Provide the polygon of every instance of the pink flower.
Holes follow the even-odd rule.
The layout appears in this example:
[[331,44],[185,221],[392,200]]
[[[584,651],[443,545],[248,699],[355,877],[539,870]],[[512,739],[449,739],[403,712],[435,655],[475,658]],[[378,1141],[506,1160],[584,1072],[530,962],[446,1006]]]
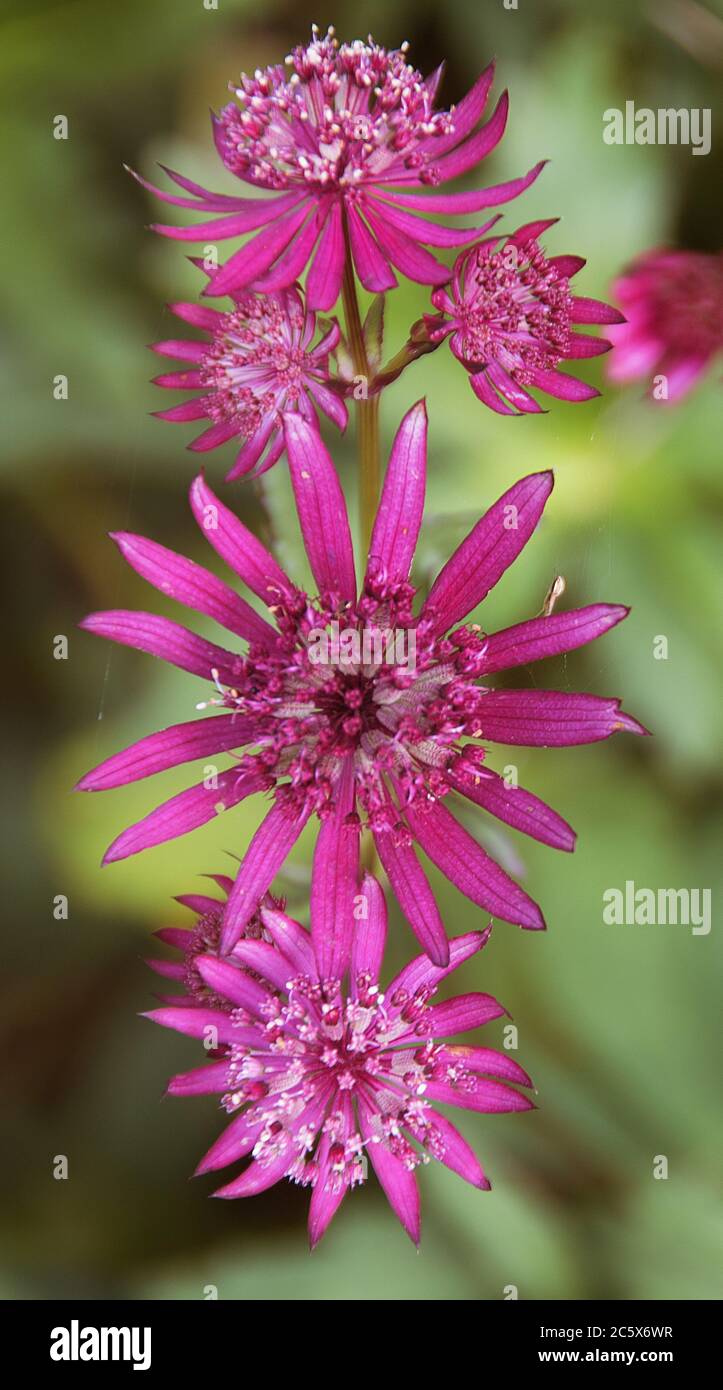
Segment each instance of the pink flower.
[[326,323],[316,344],[317,321],[315,313],[306,311],[300,290],[295,286],[266,296],[245,292],[235,295],[235,308],[228,314],[194,304],[181,303],[170,306],[178,317],[210,334],[211,343],[187,339],[163,341],[152,345],[154,352],[191,363],[189,369],[158,376],[154,382],[162,387],[200,391],[192,400],[157,413],[163,419],[181,423],[205,418],[212,422],[189,447],[196,451],[208,451],[236,437],[244,441],[226,481],[252,472],[257,476],[269,469],[284,452],[283,413],[291,411],[317,423],[316,405],[342,430],[347,426],[347,407],[330,383],[329,356],[341,337],[336,322]]
[[385,291],[398,284],[392,266],[415,282],[444,284],[450,272],[424,248],[466,245],[486,228],[453,229],[413,214],[464,214],[496,206],[520,195],[535,179],[544,165],[538,164],[525,176],[483,191],[420,195],[413,190],[438,186],[475,168],[498,145],[506,126],[508,99],[504,92],[487,124],[480,126],[493,78],[493,66],[488,67],[458,106],[449,111],[434,110],[442,67],[426,79],[407,62],[407,45],[388,51],[371,41],[339,45],[331,29],[323,39],[315,28],[310,44],[297,47],[282,64],[260,70],[230,86],[236,99],[212,119],[216,146],[226,168],[255,189],[275,193],[274,197],[235,198],[211,193],[172,171],[165,171],[191,198],[165,193],[139,180],[167,203],[224,216],[189,228],[155,226],[165,236],[191,241],[236,238],[256,230],[256,235],[231,256],[204,293],[212,296],[251,286],[264,291],[290,286],[311,263],[306,287],[310,307],[330,310],[340,293],[348,245],[360,281],[371,292]]
[[367,874],[360,899],[365,909],[354,927],[348,985],[328,975],[314,935],[279,910],[261,909],[266,939],[240,939],[228,961],[214,953],[196,956],[196,967],[214,1002],[160,1007],[145,1016],[163,1025],[204,1041],[214,1057],[207,1065],[171,1079],[168,1093],[178,1096],[216,1094],[232,1120],[196,1168],[197,1174],[219,1170],[251,1155],[243,1172],[216,1191],[215,1196],[234,1199],[265,1191],[285,1177],[311,1189],[308,1229],[312,1248],[321,1239],[348,1190],[364,1181],[368,1158],[396,1216],[416,1245],[420,1238],[420,1205],[415,1169],[435,1158],[480,1190],[491,1186],[472,1148],[434,1102],[486,1114],[533,1109],[533,1102],[514,1086],[531,1087],[530,1077],[507,1055],[489,1048],[444,1042],[506,1013],[491,995],[473,992],[432,1004],[439,982],[486,945],[490,929],[453,938],[447,966],[437,968],[422,954],[408,964],[384,989],[379,984],[387,927],[386,905],[379,883]]
[[712,254],[661,249],[645,252],[614,285],[613,290],[628,320],[612,333],[615,347],[609,369],[610,379],[619,383],[642,378],[650,381],[655,375],[666,379],[654,398],[677,402],[692,389],[707,369],[714,357],[723,351],[723,253]]
[[[198,920],[193,928],[163,928],[154,933],[158,940],[182,953],[182,961],[163,958],[151,958],[147,962],[158,974],[184,988],[185,992],[177,996],[165,995],[160,997],[164,1004],[185,1007],[224,1007],[199,970],[199,959],[211,956],[243,963],[233,948],[226,957],[221,950],[223,919],[228,895],[233,886],[233,880],[225,874],[208,875],[225,895],[221,900],[202,893],[179,895],[175,900],[194,913]],[[261,908],[277,911],[284,910],[285,901],[268,892],[244,928],[243,940],[272,940],[261,920]]]
[[479,521],[442,570],[417,615],[409,575],[422,518],[426,468],[426,412],[421,402],[406,415],[394,441],[361,588],[357,588],[350,528],[340,483],[320,436],[299,416],[285,417],[288,461],[304,540],[319,596],[314,601],[295,586],[270,554],[198,477],[191,489],[191,508],[206,539],[268,608],[274,627],[219,578],[162,546],[126,532],[113,537],[131,566],[164,593],[214,619],[249,647],[245,655],[201,638],[167,618],[122,610],[91,615],[80,626],[116,641],[149,652],[215,685],[210,704],[224,711],[150,735],[88,773],[78,785],[86,791],[118,786],[191,760],[233,753],[231,767],[173,797],[119,836],[104,856],[107,863],[181,835],[258,791],[272,791],[274,803],[247,849],[226,909],[222,947],[230,951],[312,815],[321,817],[312,871],[311,922],[322,973],[340,979],[348,964],[351,932],[348,909],[359,879],[359,819],[367,823],[400,906],[432,961],[445,964],[449,947],[438,907],[414,846],[419,847],[464,894],[490,914],[531,929],[545,926],[538,906],[492,859],[443,803],[445,795],[457,794],[540,841],[569,852],[575,844],[569,824],[531,793],[507,783],[486,765],[487,745],[568,746],[604,740],[618,730],[646,732],[611,699],[541,689],[493,688],[494,674],[579,647],[606,632],[628,614],[626,607],[600,604],[534,619],[491,635],[462,623],[517,557],[535,530],[554,482],[550,472],[534,474],[513,485]]
[[548,258],[537,239],[556,219],[527,224],[503,242],[497,236],[481,242],[458,257],[450,287],[435,290],[431,298],[440,316],[427,316],[425,322],[429,340],[439,342],[449,336],[452,351],[470,373],[470,383],[478,399],[498,414],[540,413],[542,408],[526,387],[533,387],[565,401],[583,401],[601,394],[593,387],[557,369],[563,361],[595,356],[611,349],[610,341],[573,332],[574,324],[611,324],[623,321],[617,310],[599,301],[572,295],[569,282],[586,261],[570,254]]

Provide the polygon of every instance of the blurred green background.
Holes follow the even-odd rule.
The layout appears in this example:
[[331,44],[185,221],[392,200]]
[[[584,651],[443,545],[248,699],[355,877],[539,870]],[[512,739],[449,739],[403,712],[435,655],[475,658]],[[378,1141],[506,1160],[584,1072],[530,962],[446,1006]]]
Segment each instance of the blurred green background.
[[[635,388],[580,407],[555,403],[546,417],[501,421],[479,406],[446,348],[420,363],[385,395],[381,414],[386,445],[405,407],[426,392],[431,416],[429,524],[419,575],[428,577],[480,512],[521,473],[554,465],[557,485],[541,529],[484,609],[488,629],[538,613],[551,578],[564,574],[569,606],[600,600],[633,604],[627,624],[587,650],[519,674],[527,682],[615,695],[656,734],[577,750],[499,751],[492,764],[517,763],[521,782],[550,800],[580,832],[572,858],[497,831],[496,846],[544,908],[550,931],[536,936],[501,923],[464,980],[499,996],[519,1027],[519,1058],[536,1079],[539,1109],[530,1115],[462,1118],[494,1185],[481,1195],[434,1165],[422,1172],[424,1239],[416,1254],[372,1184],[348,1200],[318,1252],[305,1252],[306,1194],[286,1183],[251,1202],[208,1202],[209,1182],[186,1179],[220,1127],[212,1100],[160,1102],[167,1076],[198,1061],[197,1045],[138,1019],[157,985],[143,962],[152,929],[188,918],[172,899],[243,851],[262,805],[239,809],[190,838],[100,871],[101,851],[124,825],[189,781],[188,769],[119,792],[83,797],[69,790],[83,770],[144,732],[192,716],[199,683],[142,655],[108,647],[74,628],[94,607],[163,605],[122,563],[105,532],[126,526],[206,560],[183,497],[194,470],[189,427],[157,423],[147,412],[169,403],[147,381],[158,368],[142,345],[170,333],[165,301],[195,294],[200,279],[179,249],[144,230],[159,209],[122,171],[124,160],[153,179],[160,159],[210,187],[234,191],[212,154],[207,110],[224,102],[229,77],[280,58],[306,36],[310,20],[393,45],[408,37],[415,63],[427,72],[446,56],[445,103],[459,98],[494,53],[512,101],[508,135],[482,172],[485,184],[520,174],[544,155],[552,160],[536,186],[505,214],[504,228],[543,214],[563,217],[547,238],[550,251],[586,254],[580,292],[604,296],[615,273],[641,249],[662,241],[711,250],[720,247],[723,146],[714,102],[723,60],[721,9],[665,0],[589,7],[569,0],[522,0],[510,11],[498,0],[380,0],[316,15],[294,2],[136,0],[4,6],[0,91],[6,133],[2,359],[7,390],[2,511],[7,626],[17,655],[6,671],[5,958],[3,1001],[2,1291],[8,1296],[202,1298],[209,1283],[226,1299],[496,1300],[513,1284],[523,1299],[714,1298],[722,1244],[716,1180],[721,1125],[716,1103],[715,925],[707,937],[680,926],[603,926],[602,893],[612,886],[715,888],[721,833],[720,613],[721,407],[718,372],[676,411],[645,404]],[[703,160],[683,148],[607,147],[602,140],[602,112],[633,97],[637,105],[714,107],[713,151]],[[265,499],[290,564],[299,556],[284,467],[277,468]],[[391,297],[388,350],[427,306],[426,290],[408,285]],[[435,878],[451,933],[480,925],[480,914]],[[266,524],[258,493],[243,484],[225,496],[254,528]],[[408,929],[395,918],[391,956],[399,961],[413,949]],[[352,437],[334,447],[353,496]],[[300,902],[309,844],[296,855],[292,901]],[[207,456],[211,482],[218,485],[233,454]],[[69,376],[69,400],[53,401],[52,378]],[[69,140],[52,139],[54,115],[68,115]],[[69,896],[69,920],[53,919],[54,895]],[[69,660],[53,660],[55,635],[69,636]],[[69,1180],[52,1178],[56,1154],[68,1155]],[[652,1178],[655,1155],[668,1156],[668,1181]],[[654,660],[653,639],[668,637],[668,660]],[[582,367],[589,380],[602,381],[600,361]],[[501,1025],[491,1024],[485,1041],[501,1045]]]

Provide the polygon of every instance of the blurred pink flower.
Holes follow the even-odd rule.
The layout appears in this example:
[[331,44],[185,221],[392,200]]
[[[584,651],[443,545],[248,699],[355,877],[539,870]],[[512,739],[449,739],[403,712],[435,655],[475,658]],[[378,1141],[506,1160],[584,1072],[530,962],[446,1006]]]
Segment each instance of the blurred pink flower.
[[413,960],[383,989],[379,983],[387,929],[387,912],[383,893],[375,878],[365,875],[360,896],[365,908],[354,926],[348,982],[328,977],[313,935],[279,910],[261,909],[265,939],[240,939],[228,960],[211,953],[196,956],[195,966],[209,993],[209,1003],[165,1005],[145,1015],[157,1023],[212,1044],[212,1062],[172,1079],[167,1090],[174,1096],[217,1094],[232,1121],[198,1165],[197,1174],[217,1171],[251,1155],[248,1166],[213,1195],[231,1199],[262,1193],[285,1177],[312,1190],[308,1226],[312,1248],[320,1240],[349,1189],[365,1180],[367,1157],[397,1217],[415,1244],[420,1240],[420,1202],[414,1169],[435,1158],[480,1190],[491,1186],[471,1146],[434,1103],[487,1114],[531,1109],[534,1103],[516,1086],[531,1087],[530,1077],[509,1055],[489,1048],[445,1042],[506,1013],[491,995],[473,992],[433,1005],[438,983],[486,945],[490,929],[453,938],[447,966],[435,967],[424,954]]
[[439,186],[474,169],[498,144],[505,130],[509,100],[504,92],[487,124],[480,126],[495,72],[490,64],[458,106],[448,111],[434,109],[443,67],[426,79],[407,62],[407,46],[390,51],[370,41],[339,44],[332,29],[322,38],[314,26],[311,43],[295,48],[285,62],[242,77],[231,89],[237,98],[212,119],[216,146],[225,167],[255,190],[273,191],[277,197],[237,198],[211,193],[171,170],[165,171],[191,198],[163,192],[139,180],[167,203],[224,216],[192,227],[155,226],[160,233],[182,241],[233,239],[255,230],[257,234],[231,256],[204,292],[216,296],[250,286],[266,292],[295,282],[310,262],[306,291],[311,308],[329,310],[339,297],[348,250],[362,285],[374,293],[397,285],[393,267],[412,280],[426,284],[444,284],[451,272],[424,248],[467,245],[487,227],[455,229],[413,214],[464,214],[498,206],[529,188],[544,165],[540,162],[523,177],[480,191],[421,195],[413,190]]
[[503,241],[493,236],[459,255],[450,286],[433,291],[432,300],[440,315],[425,317],[429,340],[438,342],[449,336],[451,349],[470,374],[470,383],[478,399],[498,414],[540,413],[542,408],[526,387],[537,389],[562,400],[578,402],[600,395],[599,390],[556,368],[564,361],[592,357],[609,351],[611,344],[605,339],[572,331],[575,324],[618,324],[623,317],[615,308],[599,301],[573,295],[569,281],[586,263],[581,257],[570,255],[547,256],[538,239],[557,219],[529,223]]
[[621,383],[639,379],[648,381],[654,391],[653,377],[663,376],[662,390],[655,390],[655,399],[677,402],[695,386],[715,356],[723,351],[723,252],[715,254],[662,249],[645,252],[613,285],[613,294],[621,305],[627,321],[610,333],[615,349],[609,364],[610,380]]
[[227,480],[264,473],[277,461],[284,451],[283,415],[290,410],[317,424],[316,405],[342,430],[346,428],[348,412],[340,393],[330,383],[329,356],[341,336],[336,321],[326,322],[316,343],[317,315],[305,309],[301,291],[295,286],[265,296],[242,291],[235,298],[235,308],[227,314],[198,304],[180,303],[169,306],[178,317],[210,334],[211,343],[193,339],[167,340],[151,345],[156,353],[191,363],[188,369],[164,374],[154,379],[157,386],[201,392],[190,400],[157,413],[160,419],[183,423],[200,419],[212,422],[188,447],[204,453],[237,437],[243,441]]

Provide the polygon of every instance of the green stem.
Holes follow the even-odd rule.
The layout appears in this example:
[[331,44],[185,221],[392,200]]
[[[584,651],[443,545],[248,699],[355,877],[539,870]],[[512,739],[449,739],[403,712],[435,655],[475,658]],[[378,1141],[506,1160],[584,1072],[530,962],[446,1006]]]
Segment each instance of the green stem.
[[[380,490],[379,417],[379,395],[356,400],[359,503],[359,519],[362,563],[365,563],[377,509]],[[342,291],[347,334],[356,376],[363,378],[367,391],[372,377],[366,351],[347,227],[344,227],[347,251]]]

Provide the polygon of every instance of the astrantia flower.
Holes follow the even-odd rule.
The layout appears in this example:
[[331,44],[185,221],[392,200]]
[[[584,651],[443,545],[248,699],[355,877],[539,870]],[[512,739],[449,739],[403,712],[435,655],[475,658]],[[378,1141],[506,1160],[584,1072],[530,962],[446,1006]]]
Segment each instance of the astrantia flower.
[[[233,880],[225,875],[214,874],[209,876],[223,892],[224,898],[220,900],[201,893],[179,895],[176,901],[196,914],[197,922],[192,929],[175,927],[163,928],[154,933],[158,940],[182,953],[182,961],[160,958],[149,959],[147,963],[161,976],[184,987],[185,993],[177,996],[161,995],[164,1004],[198,1007],[216,1006],[219,1001],[204,979],[199,969],[199,958],[213,956],[232,961],[241,959],[235,956],[235,948],[226,956],[222,953],[221,944],[223,919],[228,895],[233,885]],[[243,940],[271,940],[261,918],[261,908],[278,911],[285,907],[285,901],[268,892],[244,928]]]
[[411,962],[382,990],[379,981],[386,934],[386,907],[380,885],[368,874],[363,883],[364,916],[355,922],[348,985],[328,976],[312,933],[280,911],[261,910],[269,940],[239,940],[230,961],[213,954],[197,957],[197,969],[216,1002],[212,1007],[163,1007],[146,1015],[162,1025],[215,1044],[213,1062],[170,1080],[169,1093],[175,1095],[217,1094],[232,1121],[199,1164],[197,1174],[219,1170],[251,1155],[245,1170],[213,1194],[225,1198],[245,1197],[264,1191],[285,1177],[310,1188],[309,1235],[312,1247],[320,1240],[348,1190],[365,1179],[367,1157],[398,1219],[416,1244],[420,1236],[419,1195],[414,1170],[434,1157],[480,1190],[491,1187],[473,1150],[453,1124],[435,1109],[434,1102],[484,1114],[528,1110],[533,1104],[515,1085],[531,1087],[530,1077],[507,1055],[492,1049],[444,1042],[502,1015],[506,1011],[489,994],[469,993],[438,1003],[431,1003],[439,982],[486,944],[490,930],[453,938],[447,967],[434,967],[423,954]]
[[313,600],[294,585],[275,560],[199,478],[191,488],[191,507],[206,539],[269,609],[275,629],[220,579],[154,542],[123,533],[114,537],[129,564],[161,591],[211,617],[249,645],[247,653],[221,648],[165,618],[128,611],[99,612],[83,621],[86,629],[156,655],[216,685],[210,704],[224,711],[152,735],[111,758],[80,781],[84,791],[120,785],[193,759],[233,752],[232,767],[176,796],[119,836],[104,857],[112,862],[184,833],[259,790],[273,792],[274,804],[247,849],[227,905],[222,946],[230,950],[312,815],[321,818],[312,871],[311,924],[316,940],[326,942],[321,973],[341,977],[350,948],[347,905],[359,882],[359,820],[369,826],[395,895],[424,948],[436,963],[445,963],[449,946],[434,895],[414,849],[414,842],[466,896],[493,915],[529,928],[545,926],[539,908],[484,851],[441,801],[454,792],[546,844],[570,851],[575,843],[572,828],[543,802],[519,787],[510,787],[485,764],[487,745],[566,746],[603,740],[619,729],[644,732],[614,699],[537,689],[492,689],[494,674],[582,646],[618,623],[628,612],[623,606],[597,605],[542,617],[490,635],[461,622],[491,590],[531,537],[553,486],[551,473],[534,474],[517,483],[482,517],[442,570],[417,615],[409,575],[422,518],[426,467],[426,413],[421,402],[406,415],[394,441],[361,590],[357,590],[350,528],[338,477],[318,433],[298,416],[286,416],[287,453],[303,536],[319,597]]
[[573,332],[573,324],[619,324],[623,315],[606,303],[573,295],[569,282],[586,262],[580,257],[569,255],[547,257],[538,238],[556,219],[527,224],[503,242],[494,236],[458,256],[449,288],[435,290],[431,298],[440,315],[425,319],[429,340],[438,342],[449,336],[452,351],[468,370],[473,391],[483,403],[499,414],[539,413],[542,408],[527,388],[532,387],[565,401],[583,401],[601,394],[593,387],[557,369],[563,361],[595,356],[611,349],[608,340]]
[[187,339],[163,341],[152,345],[154,352],[191,363],[191,368],[156,377],[157,386],[201,392],[191,400],[156,414],[167,421],[182,422],[204,419],[212,422],[189,447],[194,451],[207,451],[238,437],[243,441],[234,466],[226,476],[229,481],[253,471],[257,476],[269,469],[284,451],[283,415],[290,410],[313,422],[317,421],[316,404],[341,430],[347,426],[347,407],[330,384],[329,356],[341,336],[336,322],[326,323],[318,340],[316,313],[306,310],[301,293],[296,286],[266,296],[245,292],[235,297],[234,309],[227,314],[196,304],[181,303],[170,306],[178,317],[210,334],[211,342]]
[[640,257],[626,273],[614,283],[613,292],[623,308],[627,321],[612,333],[615,349],[610,362],[609,375],[617,383],[646,378],[654,388],[653,377],[663,376],[665,380],[654,393],[656,399],[678,401],[695,386],[715,356],[723,351],[723,253],[707,254],[678,250],[652,250]]
[[340,292],[348,242],[359,279],[369,291],[381,292],[397,285],[392,266],[417,283],[441,284],[450,274],[425,248],[467,245],[483,228],[451,229],[413,214],[462,214],[500,205],[524,191],[540,173],[541,163],[523,177],[482,191],[418,195],[414,189],[440,185],[473,169],[497,146],[505,130],[508,102],[504,93],[488,123],[479,127],[493,79],[493,66],[488,68],[457,107],[449,111],[434,110],[442,67],[426,79],[407,63],[407,45],[389,51],[370,41],[339,45],[331,30],[323,39],[315,29],[311,42],[294,50],[283,64],[266,68],[231,85],[235,98],[213,122],[216,147],[227,169],[255,189],[275,192],[275,198],[237,198],[213,194],[168,169],[171,179],[193,197],[169,195],[140,180],[166,202],[200,211],[228,214],[216,220],[188,228],[157,226],[155,230],[180,240],[233,238],[262,229],[229,259],[204,293],[215,296],[250,285],[265,291],[294,283],[311,260],[307,289],[309,304],[316,309],[331,309]]

